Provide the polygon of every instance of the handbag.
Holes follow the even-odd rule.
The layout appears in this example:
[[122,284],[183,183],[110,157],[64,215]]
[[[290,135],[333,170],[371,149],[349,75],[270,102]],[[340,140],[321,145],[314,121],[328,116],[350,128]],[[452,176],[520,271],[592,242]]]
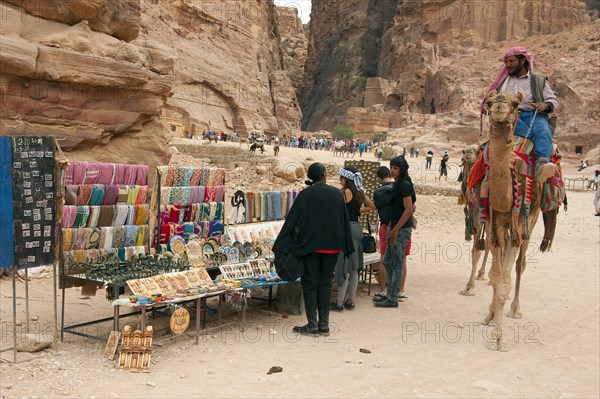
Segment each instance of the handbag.
[[274,260],[273,262],[278,276],[284,281],[293,282],[302,277],[305,271],[304,260],[305,259],[297,257],[292,254],[291,248],[293,248],[294,241],[292,237],[288,236],[283,238],[281,248],[285,248],[282,250],[274,251]]
[[376,242],[375,237],[372,236],[372,232],[371,229],[368,215],[367,214],[367,218],[368,234],[363,232],[362,245],[363,249],[363,253],[373,253],[377,252]]

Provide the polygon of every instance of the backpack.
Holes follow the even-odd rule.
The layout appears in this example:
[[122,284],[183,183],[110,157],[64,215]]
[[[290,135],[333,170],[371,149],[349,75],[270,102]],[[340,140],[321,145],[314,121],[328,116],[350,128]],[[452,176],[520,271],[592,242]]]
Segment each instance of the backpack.
[[391,194],[393,187],[393,183],[391,184],[388,183],[383,185],[375,190],[373,197],[373,200],[379,214],[379,217],[382,224],[387,224],[390,222],[392,215],[392,209],[390,205]]

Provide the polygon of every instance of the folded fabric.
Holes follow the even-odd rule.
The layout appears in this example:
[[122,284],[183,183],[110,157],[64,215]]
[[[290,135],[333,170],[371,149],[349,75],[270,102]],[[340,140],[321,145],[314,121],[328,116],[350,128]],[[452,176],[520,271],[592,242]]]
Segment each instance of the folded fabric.
[[86,250],[93,249],[97,247],[100,241],[101,229],[97,228],[92,228],[90,229],[85,229],[89,231],[87,231],[87,235],[86,239],[85,248]]
[[224,201],[225,193],[225,186],[221,185],[217,185],[219,186],[215,186],[215,192],[214,201],[218,202],[222,202]]
[[98,178],[100,174],[100,164],[98,163],[91,162],[87,164],[84,177],[83,184],[94,184],[98,183]]
[[128,210],[127,216],[126,220],[125,225],[133,225],[134,223],[134,207],[133,205],[129,205],[127,206]]
[[199,186],[202,173],[202,169],[200,168],[194,168],[192,174],[192,176],[190,180],[190,186]]
[[139,192],[136,200],[135,205],[145,204],[147,201],[148,186],[144,185],[138,186],[139,188]]
[[281,212],[281,193],[277,191],[273,191],[275,192],[272,192],[272,205],[273,213],[272,215],[273,219],[271,220],[278,220],[282,219]]
[[112,184],[121,185],[126,184],[125,181],[125,164],[115,164],[115,175]]
[[127,205],[116,205],[115,208],[114,216],[112,224],[112,226],[123,226],[126,222],[128,214],[129,208]]
[[136,245],[138,246],[142,246],[146,244],[147,244],[148,234],[148,226],[146,225],[140,225],[142,226],[138,226],[138,233],[136,241]]
[[147,204],[143,204],[141,205],[137,205],[135,206],[137,210],[137,214],[135,218],[135,225],[143,225],[148,223],[148,215],[149,205]]
[[146,165],[136,165],[136,170],[137,168],[136,175],[136,179],[135,184],[141,186],[146,186],[147,184],[148,166]]
[[183,177],[184,173],[184,169],[182,168],[175,168],[174,170],[174,174],[173,187],[178,187],[182,186]]
[[129,190],[129,186],[121,184],[120,186],[119,184],[119,193],[117,199],[117,204],[127,204]]
[[210,168],[206,167],[203,167],[202,170],[201,177],[199,183],[200,186],[204,186],[208,185],[209,181],[210,173]]
[[214,186],[205,186],[205,193],[203,202],[208,202],[215,201],[216,189],[216,187]]
[[108,249],[112,248],[113,242],[113,236],[115,228],[113,227],[103,227],[101,230],[99,244],[99,248],[102,249],[108,250]]
[[78,205],[88,205],[92,194],[93,189],[93,185],[81,184],[80,183],[78,191],[77,204]]
[[64,228],[68,228],[73,227],[74,222],[77,214],[78,207],[74,205],[65,205],[63,208],[63,212],[62,227]]
[[220,220],[209,221],[209,228],[208,235],[209,237],[218,236],[222,235],[224,229],[223,222],[224,221]]
[[77,206],[77,212],[72,226],[76,228],[85,227],[86,227],[89,217],[90,213],[90,209],[89,206]]
[[164,205],[168,205],[170,203],[171,189],[173,188],[169,187],[161,187],[160,196],[160,203]]
[[77,205],[78,203],[78,199],[79,185],[66,185],[65,192],[65,204],[68,205]]
[[103,163],[99,165],[99,174],[97,180],[98,184],[108,185],[113,184],[114,177],[115,171],[115,164],[111,163]]
[[180,185],[181,186],[191,186],[191,180],[193,172],[193,168],[189,167],[186,167],[182,168],[182,179]]
[[104,198],[103,199],[101,205],[114,205],[117,203],[117,199],[119,194],[119,186],[117,185],[106,185],[105,188]]
[[89,214],[88,223],[87,221],[86,227],[97,227],[100,214],[100,207],[98,206],[89,206]]
[[73,245],[74,239],[74,234],[76,230],[77,229],[68,228],[64,228],[61,230],[62,236],[62,249],[66,251],[71,250]]
[[112,248],[118,248],[122,247],[126,239],[126,227],[122,226],[118,227],[115,227],[113,231]]
[[162,224],[160,230],[160,244],[168,244],[171,236],[171,228],[170,224]]
[[113,218],[114,218],[115,206],[113,205],[101,205],[100,208],[99,216],[97,224],[98,227],[103,227],[112,226]]
[[190,203],[191,191],[191,187],[171,187],[171,193],[169,201],[170,204],[179,204],[185,206]]
[[126,236],[124,244],[125,247],[128,247],[135,246],[137,242],[138,232],[139,231],[138,226],[127,226],[125,227],[126,231]]
[[135,205],[137,201],[138,195],[140,190],[140,186],[130,185],[128,189],[128,191],[127,202],[126,200],[127,205]]
[[124,179],[122,184],[128,185],[132,185],[135,184],[136,180],[137,169],[137,165],[134,165],[126,164],[124,170]]

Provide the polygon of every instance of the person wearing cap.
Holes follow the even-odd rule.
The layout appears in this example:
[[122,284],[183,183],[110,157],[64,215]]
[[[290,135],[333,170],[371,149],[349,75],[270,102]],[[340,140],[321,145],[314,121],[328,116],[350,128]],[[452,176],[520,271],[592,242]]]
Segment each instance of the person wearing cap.
[[[494,90],[499,93],[506,92],[513,94],[520,92],[524,95],[524,100],[519,106],[519,115],[515,129],[514,135],[530,139],[534,143],[536,160],[535,169],[535,180],[541,184],[555,173],[555,165],[549,162],[551,154],[553,133],[549,124],[549,115],[557,111],[559,104],[557,98],[547,81],[546,76],[534,73],[533,62],[533,56],[524,47],[514,47],[505,51],[503,59],[504,67],[494,81],[488,88],[479,109],[483,112],[485,103],[489,94]],[[483,134],[483,122],[481,118],[480,125],[480,134]]]
[[352,238],[348,213],[345,208],[344,199],[338,189],[326,184],[326,167],[320,163],[312,163],[308,169],[307,188],[299,193],[290,210],[279,234],[273,246],[273,252],[292,253],[294,257],[303,259],[304,273],[301,280],[306,315],[308,322],[305,326],[293,326],[293,332],[304,335],[329,335],[329,304],[331,292],[331,283],[335,266],[339,256],[349,256],[356,250]]
[[390,172],[395,181],[392,192],[390,194],[390,204],[392,209],[392,213],[388,229],[387,249],[383,261],[384,266],[386,267],[387,283],[387,289],[386,296],[374,301],[375,307],[394,308],[398,308],[398,297],[403,271],[404,254],[412,233],[413,223],[413,211],[416,200],[416,196],[412,182],[408,174],[409,165],[403,156],[397,156],[390,161]]
[[363,184],[362,174],[353,166],[347,166],[339,170],[341,188],[341,192],[343,196],[347,212],[349,216],[352,239],[354,244],[355,252],[348,257],[339,256],[338,260],[335,267],[335,280],[338,287],[338,291],[337,298],[330,305],[330,309],[335,311],[352,310],[355,308],[355,299],[358,285],[359,273],[364,267],[362,242],[363,236],[363,231],[359,220],[361,214],[375,209],[373,202],[367,197]]

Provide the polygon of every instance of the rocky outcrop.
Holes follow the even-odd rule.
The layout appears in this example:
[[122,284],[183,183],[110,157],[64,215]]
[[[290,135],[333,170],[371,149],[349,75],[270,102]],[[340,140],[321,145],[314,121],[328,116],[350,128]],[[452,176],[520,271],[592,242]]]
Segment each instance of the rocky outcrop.
[[141,159],[151,165],[162,164],[168,161],[166,147],[170,134],[157,117],[171,91],[174,57],[170,48],[143,37],[138,39],[140,15],[139,1],[94,0],[77,2],[50,1],[44,2],[14,1],[0,2],[3,12],[2,30],[0,38],[0,63],[2,67],[0,75],[0,125],[4,133],[11,135],[54,135],[70,159],[139,163]]
[[377,75],[381,36],[391,26],[396,10],[398,0],[354,0],[341,2],[332,0],[320,0],[312,2],[308,50],[309,58],[306,63],[305,72],[305,82],[301,90],[301,102],[304,115],[302,125],[303,130],[313,131],[321,129],[333,130],[335,125],[344,121],[346,108],[354,106],[362,106],[366,79]]
[[285,72],[280,49],[274,2],[258,0],[237,1],[219,0],[208,2],[200,2],[189,0],[168,0],[157,2],[143,0],[142,5],[142,30],[148,38],[160,43],[174,43],[177,53],[177,61],[173,68],[176,78],[173,88],[173,96],[168,99],[166,107],[183,115],[185,130],[201,133],[210,129],[228,132],[236,131],[243,136],[256,129],[273,135],[280,130],[298,129],[301,113],[292,83]]
[[308,55],[308,42],[304,27],[299,16],[297,8],[287,7],[276,7],[278,32],[280,39],[280,44],[283,60],[283,69],[287,72],[296,91],[298,96],[304,79],[304,68]]
[[[448,0],[392,1],[356,0],[342,4],[333,0],[313,1],[311,17],[309,43],[309,58],[306,64],[306,77],[301,96],[304,114],[303,129],[330,128],[345,120],[345,109],[357,106],[369,107],[378,103],[384,104],[387,109],[421,113],[453,112],[475,104],[480,94],[499,69],[498,60],[505,46],[521,44],[529,38],[540,45],[549,41],[548,35],[567,31],[572,28],[589,23],[588,9],[585,4],[577,0],[543,0],[536,2],[524,2],[510,1],[506,3]],[[479,53],[496,46],[499,42],[502,46],[478,58]],[[482,71],[487,68],[492,71],[488,74]],[[371,81],[376,76],[380,81]]]

